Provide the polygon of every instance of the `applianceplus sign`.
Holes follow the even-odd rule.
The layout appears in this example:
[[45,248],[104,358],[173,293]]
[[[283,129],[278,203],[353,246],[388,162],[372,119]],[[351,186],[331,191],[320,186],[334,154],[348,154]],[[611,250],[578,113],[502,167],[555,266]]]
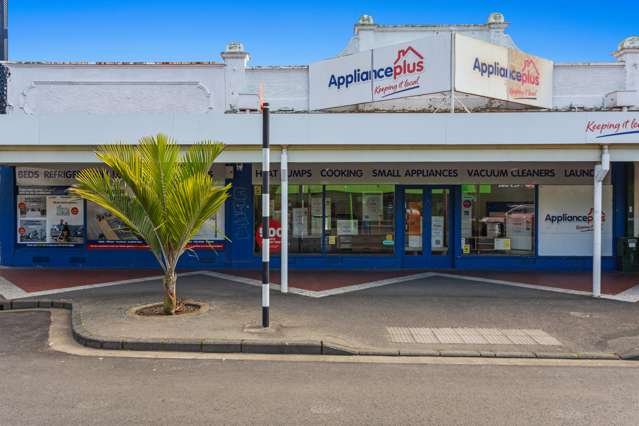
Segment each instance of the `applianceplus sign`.
[[[353,84],[368,82],[372,80],[380,80],[392,78],[396,80],[401,77],[407,76],[424,71],[424,58],[417,50],[410,46],[405,49],[399,49],[394,63],[385,67],[372,68],[368,70],[354,69],[351,73],[340,75],[331,74],[328,84],[329,89],[333,87],[339,89],[347,88]],[[412,60],[407,58],[410,52],[412,55]]]
[[566,213],[561,214],[563,215],[557,215],[547,214],[545,217],[545,222],[555,223],[574,222],[590,222],[591,218],[587,215],[570,215]]
[[473,71],[478,72],[483,76],[490,78],[493,76],[519,82],[522,84],[527,84],[539,86],[540,82],[540,78],[538,72],[535,71],[534,63],[530,59],[525,62],[521,71],[503,66],[498,62],[489,63],[480,61],[480,59],[476,56],[473,67]]

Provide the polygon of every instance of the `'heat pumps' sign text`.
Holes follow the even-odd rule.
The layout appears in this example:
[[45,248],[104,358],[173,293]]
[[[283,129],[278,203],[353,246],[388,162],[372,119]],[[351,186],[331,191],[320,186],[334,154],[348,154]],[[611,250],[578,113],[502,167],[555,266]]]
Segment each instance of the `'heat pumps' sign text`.
[[451,38],[446,34],[435,34],[427,38],[376,49],[311,64],[309,69],[310,89],[310,109],[319,109],[433,93],[450,90],[450,60]]
[[552,107],[552,94],[553,62],[512,49],[496,45],[458,34],[455,38],[455,90],[467,93],[534,106],[548,108]]

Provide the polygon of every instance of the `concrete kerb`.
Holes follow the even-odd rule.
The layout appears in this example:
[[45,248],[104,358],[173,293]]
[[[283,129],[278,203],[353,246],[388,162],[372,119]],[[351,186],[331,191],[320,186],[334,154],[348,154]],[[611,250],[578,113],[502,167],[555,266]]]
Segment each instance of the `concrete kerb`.
[[81,319],[80,310],[71,303],[66,301],[22,300],[0,302],[0,311],[44,309],[65,309],[71,311],[71,321],[72,335],[76,342],[84,346],[97,349],[118,350],[221,353],[282,354],[365,356],[441,357],[475,357],[508,358],[570,359],[593,360],[639,360],[639,350],[621,354],[601,352],[584,352],[580,353],[558,352],[500,352],[463,350],[431,350],[380,348],[358,348],[350,347],[328,341],[275,341],[260,339],[227,340],[223,339],[130,339],[106,338],[92,334],[84,326]]
[[619,358],[623,360],[639,360],[639,348],[634,348],[636,349],[626,352],[625,352],[619,355]]

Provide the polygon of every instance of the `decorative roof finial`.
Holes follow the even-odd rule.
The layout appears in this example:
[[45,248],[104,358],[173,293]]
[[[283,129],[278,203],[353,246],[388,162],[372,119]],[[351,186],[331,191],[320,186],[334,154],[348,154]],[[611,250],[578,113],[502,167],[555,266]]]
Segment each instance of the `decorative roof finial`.
[[361,15],[357,23],[357,25],[374,25],[374,20],[372,16],[371,15],[363,14],[365,15]]

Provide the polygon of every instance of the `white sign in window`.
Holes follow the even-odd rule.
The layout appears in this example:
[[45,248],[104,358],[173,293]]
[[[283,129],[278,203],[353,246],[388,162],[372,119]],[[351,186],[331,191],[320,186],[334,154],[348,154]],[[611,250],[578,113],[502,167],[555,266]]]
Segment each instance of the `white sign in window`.
[[[540,232],[539,241],[539,255],[546,256],[592,256],[593,240],[593,187],[585,185],[573,186],[560,185],[562,186],[542,185],[539,189],[539,212],[538,223]],[[602,242],[602,255],[607,256],[612,256],[612,223],[613,219],[612,202],[612,185],[603,185]]]

